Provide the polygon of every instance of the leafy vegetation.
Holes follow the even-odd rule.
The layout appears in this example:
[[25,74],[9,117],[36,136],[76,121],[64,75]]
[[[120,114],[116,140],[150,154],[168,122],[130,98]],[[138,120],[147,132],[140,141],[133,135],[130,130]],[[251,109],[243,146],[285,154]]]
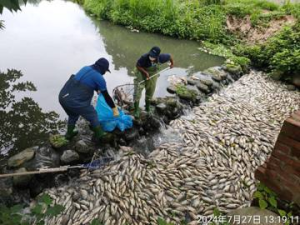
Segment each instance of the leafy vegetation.
[[261,182],[258,186],[257,190],[254,194],[254,199],[257,203],[260,208],[263,209],[267,209],[272,211],[278,214],[283,218],[286,218],[285,225],[287,225],[291,224],[290,218],[293,217],[293,211],[292,213],[293,208],[293,204],[291,203],[288,208],[288,209],[285,210],[280,208],[278,203],[278,199],[276,193],[271,190],[263,184]]
[[[0,1],[0,14],[2,14],[4,8],[6,8],[11,11],[16,11],[21,10],[20,7],[20,1],[18,0],[4,0]],[[27,0],[24,0],[23,1],[26,5]]]
[[[181,38],[199,40],[206,40],[204,46],[208,48],[212,54],[220,55],[225,57],[229,60],[227,66],[228,68],[235,69],[239,66],[245,72],[250,64],[249,58],[253,66],[265,68],[269,71],[279,71],[284,75],[283,79],[288,79],[292,73],[299,73],[299,29],[295,27],[287,27],[279,34],[264,44],[245,47],[242,38],[226,29],[226,23],[228,16],[235,16],[239,18],[244,18],[249,15],[252,27],[265,27],[269,26],[269,22],[274,19],[279,19],[287,15],[292,15],[296,18],[300,19],[300,4],[293,4],[288,1],[282,6],[266,0],[228,0],[224,1],[218,0],[184,1],[182,0],[156,0],[152,1],[142,0],[74,0],[84,5],[84,8],[94,16],[100,19],[106,19],[118,24],[129,26],[133,28],[155,33],[160,33]],[[228,46],[237,46],[232,52]],[[212,45],[221,43],[223,45],[216,47]]]
[[231,68],[238,69],[245,73],[249,70],[250,63],[250,59],[246,57],[240,56],[236,56],[232,51],[232,50],[225,46],[221,44],[213,44],[209,42],[204,41],[202,42],[203,48],[199,48],[202,50],[211,54],[219,56],[224,57],[228,60],[225,61],[225,67],[229,69],[230,70]]
[[[226,19],[228,15],[234,15],[242,18],[249,14],[253,25],[266,23],[273,18],[282,16],[286,14],[296,14],[297,10],[294,9],[293,4],[286,5],[282,7],[274,3],[264,0],[226,0],[228,1],[214,0],[186,1],[178,0],[156,0],[152,1],[142,0],[73,0],[83,5],[88,12],[100,19],[104,19],[109,20],[118,24],[129,26],[137,29],[141,29],[149,32],[160,33],[181,38],[200,40],[208,40],[214,43],[232,43],[235,37],[226,30]],[[270,13],[263,13],[267,10]]]
[[186,86],[179,84],[177,85],[176,86],[176,93],[180,98],[190,101],[195,102],[197,97],[197,95],[198,95],[196,90],[191,90],[186,87]]
[[116,0],[110,1],[106,0],[102,1],[90,0],[84,0],[84,8],[92,14],[100,18],[110,20],[118,24],[131,26],[137,29],[141,29],[149,32],[160,33],[171,36],[192,39],[210,39],[211,41],[227,39],[227,34],[225,28],[226,16],[221,6],[217,3],[221,1],[198,1],[156,0],[152,1],[142,0]]
[[227,13],[227,14],[236,16],[242,18],[248,15],[252,18],[254,18],[262,14],[263,10],[274,11],[279,10],[279,6],[276,4],[269,1],[255,0],[227,0],[226,3],[228,3],[224,6]]
[[29,209],[30,210],[24,209],[24,205],[17,205],[10,207],[2,205],[0,207],[0,224],[5,225],[29,225],[33,224],[42,225],[46,224],[46,220],[59,214],[64,210],[64,206],[53,204],[53,202],[49,195],[45,194],[38,198],[36,203],[34,207]]
[[230,222],[229,222],[227,217],[221,212],[220,211],[218,208],[215,208],[213,212],[214,219],[212,219],[217,221],[213,221],[209,224],[212,225],[230,225]]
[[245,56],[249,58],[254,66],[274,73],[275,72],[280,74],[283,80],[289,80],[292,75],[300,72],[300,27],[298,23],[298,25],[285,27],[278,35],[276,35],[263,44],[248,46],[243,45],[235,47],[234,53],[238,55]]
[[56,148],[60,148],[68,144],[69,142],[64,136],[57,134],[55,135],[50,135],[50,138],[49,139],[52,146],[52,147]]

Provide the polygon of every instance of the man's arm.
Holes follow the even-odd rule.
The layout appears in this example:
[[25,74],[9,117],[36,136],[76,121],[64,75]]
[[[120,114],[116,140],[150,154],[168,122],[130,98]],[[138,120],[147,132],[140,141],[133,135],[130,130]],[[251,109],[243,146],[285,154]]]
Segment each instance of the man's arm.
[[107,90],[103,91],[101,91],[102,95],[103,95],[106,102],[109,106],[109,107],[113,109],[114,108],[116,107],[112,99]]
[[98,87],[97,88],[98,92],[97,90],[98,94],[100,90],[101,94],[102,93],[106,102],[113,111],[113,115],[116,117],[119,116],[119,112],[117,108],[112,99],[107,90],[106,83],[106,82],[102,76],[97,76],[96,78],[96,82]]
[[137,66],[137,68],[146,78],[148,80],[150,76],[149,75],[149,74],[144,68],[137,65],[136,68]]
[[170,55],[170,61],[171,65],[170,63],[170,68],[173,68],[174,67],[174,63],[172,55]]
[[171,64],[170,63],[170,68],[173,68],[174,66],[174,62],[173,58],[170,54],[166,54],[166,53],[164,54],[160,54],[159,58],[159,62],[162,64],[167,63],[165,62],[170,62]]

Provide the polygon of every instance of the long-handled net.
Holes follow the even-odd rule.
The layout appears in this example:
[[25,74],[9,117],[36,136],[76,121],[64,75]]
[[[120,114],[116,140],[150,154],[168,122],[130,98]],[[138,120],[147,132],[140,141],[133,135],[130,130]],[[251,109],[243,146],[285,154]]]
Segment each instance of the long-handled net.
[[123,108],[124,106],[132,104],[134,100],[134,84],[133,84],[127,83],[129,84],[125,84],[117,86],[113,89],[113,96],[114,100],[117,104],[119,106]]
[[[134,88],[135,88],[134,84],[130,83],[125,84],[121,85],[115,87],[113,90],[113,97],[118,106],[122,107],[127,106],[132,104],[134,100]],[[170,69],[170,67],[168,67],[151,76],[149,79],[151,79],[156,76],[165,71]],[[146,80],[144,80],[140,82],[136,85],[140,85],[143,84]]]

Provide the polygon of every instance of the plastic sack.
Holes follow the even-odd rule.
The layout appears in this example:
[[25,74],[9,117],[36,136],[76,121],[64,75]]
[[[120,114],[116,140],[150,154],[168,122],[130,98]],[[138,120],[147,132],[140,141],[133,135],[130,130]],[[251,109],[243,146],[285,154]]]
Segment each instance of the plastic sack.
[[116,128],[121,129],[119,130],[124,131],[126,129],[130,128],[133,126],[133,122],[131,117],[130,116],[125,114],[122,110],[118,109],[119,111],[120,116],[119,117],[115,117],[114,118],[112,109],[109,107],[104,98],[102,94],[101,93],[98,97],[96,107],[96,113],[97,111],[99,121],[103,130],[106,131],[112,131]]

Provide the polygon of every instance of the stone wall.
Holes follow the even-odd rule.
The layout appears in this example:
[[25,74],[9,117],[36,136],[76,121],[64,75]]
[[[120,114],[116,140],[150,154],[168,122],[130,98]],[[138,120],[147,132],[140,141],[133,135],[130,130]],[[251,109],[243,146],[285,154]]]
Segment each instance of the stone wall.
[[284,122],[283,126],[279,135],[271,156],[267,162],[263,166],[259,167],[255,174],[255,177],[277,193],[279,197],[285,200],[295,202],[300,205],[300,111],[298,111],[289,118]]

